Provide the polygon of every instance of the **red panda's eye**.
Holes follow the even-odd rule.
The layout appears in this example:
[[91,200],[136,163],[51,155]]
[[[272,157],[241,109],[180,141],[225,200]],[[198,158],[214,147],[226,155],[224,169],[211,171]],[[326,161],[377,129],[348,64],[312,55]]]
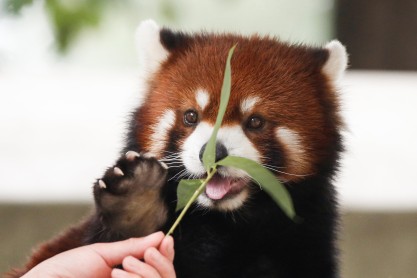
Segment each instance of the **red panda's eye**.
[[264,124],[264,120],[261,117],[257,116],[251,116],[248,121],[246,126],[250,129],[258,129],[262,128]]
[[192,110],[189,110],[185,112],[184,117],[184,123],[189,126],[192,126],[197,124],[198,120],[198,113],[196,111]]

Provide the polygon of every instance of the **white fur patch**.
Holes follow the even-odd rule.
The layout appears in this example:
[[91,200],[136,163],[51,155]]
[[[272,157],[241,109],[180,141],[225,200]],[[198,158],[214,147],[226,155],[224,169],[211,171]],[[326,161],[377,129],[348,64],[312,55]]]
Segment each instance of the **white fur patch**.
[[[182,151],[181,155],[185,166],[189,173],[196,176],[200,176],[205,174],[205,170],[203,165],[199,158],[200,151],[203,145],[206,144],[210,137],[213,129],[212,125],[202,121],[196,128],[190,136],[185,141],[182,147]],[[225,146],[229,155],[244,157],[256,161],[260,162],[260,154],[247,137],[242,129],[239,125],[231,126],[221,127],[218,133],[217,140]],[[247,176],[246,173],[241,170],[229,168],[225,168],[221,171],[219,171],[219,174],[237,177],[243,177]]]
[[[253,160],[257,162],[261,162],[260,159],[261,155],[246,135],[242,129],[241,125],[234,125],[220,128],[218,133],[217,140],[223,144],[226,148],[229,155],[234,156],[238,156],[246,158]],[[249,176],[242,170],[237,169],[233,168],[222,168],[224,169],[219,169],[219,173],[224,176],[243,177]]]
[[206,123],[207,122],[201,122],[192,133],[185,141],[182,147],[181,157],[184,164],[189,174],[197,176],[201,176],[205,174],[205,170],[199,158],[199,154],[202,147],[209,139],[212,131],[213,130],[213,126]]
[[[218,209],[225,211],[231,211],[237,209],[241,206],[242,206],[245,201],[248,197],[249,196],[248,191],[249,190],[245,188],[235,196],[232,198],[224,200],[221,201],[218,206]],[[206,207],[210,207],[213,205],[213,201],[204,194],[202,194],[198,197],[197,201],[199,205]]]
[[160,118],[158,122],[152,128],[153,132],[151,136],[151,140],[152,144],[151,144],[149,152],[151,156],[159,157],[161,153],[166,145],[168,138],[168,134],[171,128],[174,126],[176,118],[175,112],[172,110],[166,110]]
[[140,66],[144,76],[147,78],[154,73],[159,69],[161,64],[167,59],[169,53],[163,46],[160,41],[160,28],[154,21],[149,19],[141,22],[137,29],[135,38],[136,38],[137,51],[138,53]]
[[[190,136],[185,141],[182,147],[181,157],[190,177],[199,177],[205,174],[205,170],[203,165],[199,158],[200,151],[202,147],[209,139],[213,129],[212,125],[202,121],[196,128]],[[255,161],[260,162],[260,154],[247,137],[242,129],[239,125],[222,127],[221,126],[218,133],[217,140],[225,146],[229,155],[244,157]],[[248,196],[247,189],[242,189],[244,190],[232,198],[223,200],[218,204],[217,209],[227,211],[236,209],[242,205]],[[226,167],[218,169],[218,173],[223,176],[239,178],[248,178],[247,173],[242,170]],[[199,204],[205,207],[211,207],[213,204],[212,200],[202,194],[198,199]]]
[[[276,136],[279,141],[284,145],[287,151],[287,155],[289,159],[289,163],[288,168],[292,171],[299,169],[304,169],[305,153],[303,145],[301,138],[298,133],[288,128],[284,127],[280,127],[276,129]],[[297,173],[292,173],[295,174]]]
[[322,69],[322,72],[333,82],[337,82],[342,76],[347,67],[348,62],[348,58],[345,47],[337,40],[333,40],[325,45],[325,48],[329,51],[329,55],[328,59]]
[[205,91],[201,89],[198,89],[196,93],[196,101],[197,103],[201,109],[202,110],[204,110],[207,105],[208,105],[209,101],[209,94]]
[[259,102],[259,97],[255,97],[257,96],[253,97],[249,97],[245,99],[241,102],[241,106],[240,107],[241,111],[243,114],[251,112],[256,104]]

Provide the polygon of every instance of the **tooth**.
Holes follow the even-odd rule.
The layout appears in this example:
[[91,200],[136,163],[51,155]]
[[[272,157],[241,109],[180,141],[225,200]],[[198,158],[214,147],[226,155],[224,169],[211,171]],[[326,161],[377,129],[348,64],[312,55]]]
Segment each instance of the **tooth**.
[[138,157],[140,157],[140,154],[134,151],[128,151],[125,155],[125,156],[127,159],[132,161],[133,160]]
[[167,170],[168,168],[167,164],[166,164],[163,162],[159,161],[159,162],[163,168]]
[[100,188],[105,189],[106,188],[106,184],[101,180],[99,180],[98,183]]
[[118,176],[124,176],[124,174],[122,170],[118,167],[114,167],[114,174]]

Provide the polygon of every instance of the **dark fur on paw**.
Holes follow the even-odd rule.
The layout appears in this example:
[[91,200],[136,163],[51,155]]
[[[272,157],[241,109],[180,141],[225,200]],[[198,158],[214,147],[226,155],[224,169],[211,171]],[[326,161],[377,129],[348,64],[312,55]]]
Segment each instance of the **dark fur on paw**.
[[102,179],[98,180],[94,187],[94,194],[97,205],[97,212],[105,227],[109,227],[117,233],[126,237],[141,236],[151,233],[161,228],[167,218],[167,207],[161,195],[162,189],[166,183],[167,173],[167,169],[166,165],[151,157],[144,156],[132,151],[129,151],[117,161],[116,165],[108,169]]

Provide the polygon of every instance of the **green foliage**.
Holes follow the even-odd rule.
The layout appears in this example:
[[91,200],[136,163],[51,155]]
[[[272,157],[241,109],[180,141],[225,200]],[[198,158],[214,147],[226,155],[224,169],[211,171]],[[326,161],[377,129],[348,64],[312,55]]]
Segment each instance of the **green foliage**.
[[265,190],[270,196],[281,208],[286,214],[289,218],[294,219],[295,213],[291,198],[288,192],[284,186],[275,176],[275,175],[261,165],[254,161],[246,158],[240,157],[228,156],[215,164],[219,165],[226,166],[237,168],[243,170],[251,176],[253,180],[257,182],[261,186],[262,190]]
[[33,3],[33,0],[6,0],[4,3],[4,7],[7,12],[14,14],[19,14],[22,8]]
[[70,44],[78,33],[86,26],[97,26],[101,17],[103,6],[108,1],[96,0],[74,1],[70,4],[66,4],[61,0],[46,0],[45,4],[49,15],[53,23],[58,50],[62,52],[66,52]]
[[162,0],[160,4],[160,11],[162,16],[167,19],[171,21],[175,21],[178,20],[179,17],[178,12],[176,8],[175,2],[170,0]]
[[[95,27],[99,24],[105,9],[113,1],[107,0],[44,0],[46,11],[51,21],[54,31],[57,48],[61,53],[65,53],[74,41],[79,32],[86,27]],[[32,0],[6,0],[5,5],[5,10],[12,14],[19,14],[23,7],[27,6],[35,2]]]
[[178,211],[184,208],[189,200],[193,196],[194,192],[196,192],[203,182],[203,180],[197,179],[192,179],[188,180],[181,180],[178,186],[177,191],[178,201],[177,199],[176,211]]
[[[53,30],[56,43],[56,48],[61,54],[65,54],[75,42],[77,37],[81,31],[90,28],[94,28],[98,26],[106,12],[112,12],[113,8],[123,6],[128,10],[139,10],[137,0],[120,0],[116,1],[108,0],[44,0],[43,2],[48,17],[49,17]],[[171,0],[158,0],[158,5],[159,13],[166,19],[170,21],[174,21],[178,20],[177,4]],[[21,11],[24,7],[30,6],[36,1],[32,0],[5,0],[2,4],[4,10],[10,14],[19,15]]]

